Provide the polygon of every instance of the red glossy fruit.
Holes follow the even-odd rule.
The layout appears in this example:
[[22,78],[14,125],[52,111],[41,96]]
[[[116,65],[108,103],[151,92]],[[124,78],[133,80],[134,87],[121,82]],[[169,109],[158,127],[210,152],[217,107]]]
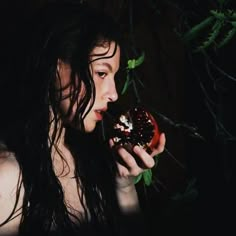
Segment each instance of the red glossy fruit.
[[159,128],[156,121],[149,111],[142,107],[135,107],[120,115],[113,127],[113,140],[115,144],[123,146],[131,150],[134,145],[139,145],[143,147],[147,152],[151,153],[154,148],[157,147],[159,140],[160,135]]

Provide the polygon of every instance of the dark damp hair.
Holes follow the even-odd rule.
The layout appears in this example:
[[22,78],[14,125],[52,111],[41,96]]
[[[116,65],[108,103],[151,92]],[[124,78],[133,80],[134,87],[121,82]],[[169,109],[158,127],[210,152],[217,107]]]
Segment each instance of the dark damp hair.
[[[103,12],[96,11],[84,4],[70,3],[53,3],[43,7],[26,25],[30,26],[25,33],[21,32],[22,40],[18,39],[19,49],[14,51],[16,62],[13,67],[16,72],[12,78],[17,88],[14,95],[17,100],[11,106],[11,117],[6,121],[4,141],[9,150],[15,153],[16,158],[19,164],[22,178],[18,185],[16,206],[19,198],[19,193],[22,183],[25,190],[23,201],[22,216],[19,231],[24,235],[35,235],[35,231],[40,235],[45,235],[52,230],[69,233],[78,232],[86,226],[86,219],[90,217],[89,224],[98,232],[103,226],[107,229],[112,227],[116,221],[115,215],[119,213],[115,190],[115,179],[116,165],[111,154],[99,137],[99,126],[92,134],[84,134],[83,129],[84,110],[90,102],[92,107],[95,97],[95,90],[94,83],[89,70],[90,59],[89,55],[95,46],[106,46],[113,42],[121,47],[120,30],[115,22]],[[70,127],[66,127],[65,140],[73,156],[75,164],[75,179],[82,189],[82,198],[85,197],[88,212],[85,208],[85,218],[84,222],[68,211],[64,200],[62,187],[53,170],[51,154],[52,149],[61,133],[59,106],[60,100],[64,99],[55,88],[55,81],[58,77],[57,68],[58,59],[71,66],[71,72],[70,97],[71,101],[70,108],[65,116],[70,116],[73,105],[77,103],[77,109],[74,121],[80,126],[80,130],[76,130]],[[81,91],[82,82],[85,88],[86,93],[78,102],[77,98]],[[49,132],[53,120],[54,125],[52,135],[49,142]],[[14,209],[9,219],[18,214],[21,210]],[[107,53],[96,55],[102,58],[107,57]],[[75,81],[78,76],[79,81]],[[61,88],[60,94],[64,88]]]

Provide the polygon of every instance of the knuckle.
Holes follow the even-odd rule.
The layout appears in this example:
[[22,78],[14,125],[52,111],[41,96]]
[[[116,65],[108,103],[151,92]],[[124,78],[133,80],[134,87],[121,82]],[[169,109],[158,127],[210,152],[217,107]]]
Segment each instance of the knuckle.
[[140,172],[138,169],[134,169],[131,171],[131,175],[136,177],[137,176],[141,173]]

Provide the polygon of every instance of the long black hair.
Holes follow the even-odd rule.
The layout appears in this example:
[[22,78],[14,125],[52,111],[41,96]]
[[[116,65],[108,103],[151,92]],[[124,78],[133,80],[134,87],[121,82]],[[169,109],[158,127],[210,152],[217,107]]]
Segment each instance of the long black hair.
[[[94,102],[95,96],[95,86],[89,70],[90,54],[95,46],[108,45],[112,42],[120,46],[120,31],[114,21],[103,12],[97,12],[86,5],[68,1],[48,4],[38,11],[31,20],[26,22],[27,28],[17,40],[18,49],[15,48],[14,56],[16,63],[12,64],[13,71],[11,79],[16,89],[12,90],[15,98],[9,106],[9,118],[5,120],[4,129],[2,129],[1,137],[8,149],[14,152],[20,167],[21,175],[21,181],[18,185],[18,194],[23,183],[24,193],[21,222],[19,232],[23,235],[35,235],[35,231],[40,235],[46,235],[51,231],[70,234],[78,232],[89,223],[89,229],[94,228],[97,234],[103,227],[107,229],[112,228],[115,223],[118,212],[118,206],[115,191],[115,180],[116,167],[115,162],[109,150],[100,139],[98,126],[92,134],[84,134],[83,121],[86,107],[90,104],[90,109]],[[70,102],[70,108],[65,116],[70,116],[73,107],[76,103],[77,109],[74,120],[81,128],[77,130],[66,126],[65,141],[73,156],[75,165],[74,177],[82,191],[82,197],[86,198],[85,216],[83,220],[69,212],[65,203],[63,189],[53,169],[51,153],[56,144],[62,130],[60,123],[61,117],[59,110],[60,101],[65,98],[61,95],[63,88],[59,92],[54,83],[58,77],[57,68],[58,59],[71,66]],[[78,102],[77,96],[81,94],[82,84],[86,91]],[[98,56],[102,58],[107,57],[106,53]],[[53,129],[52,133],[49,137],[49,131]]]

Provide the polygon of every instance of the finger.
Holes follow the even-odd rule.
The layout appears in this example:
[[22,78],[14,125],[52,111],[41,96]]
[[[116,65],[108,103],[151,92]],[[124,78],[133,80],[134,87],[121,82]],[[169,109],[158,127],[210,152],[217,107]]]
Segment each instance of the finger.
[[111,148],[114,146],[114,141],[111,139],[109,139],[109,144]]
[[119,162],[118,168],[121,164],[121,166],[124,166],[129,169],[135,167],[136,163],[133,156],[123,147],[119,145],[115,145],[114,141],[111,138],[109,141],[109,144],[112,149],[116,154],[118,158],[117,161],[118,164]]
[[151,154],[152,158],[153,157],[163,152],[165,147],[166,142],[166,138],[164,133],[161,133],[160,136],[158,147],[154,149],[152,153]]
[[152,156],[147,153],[144,149],[137,145],[133,148],[133,150],[134,152],[141,161],[142,163],[142,167],[146,169],[148,168],[148,169],[152,168],[155,164],[155,162]]
[[135,177],[142,173],[143,171],[144,170],[138,167],[136,167],[132,169],[130,169],[130,170],[121,164],[117,162],[118,173],[119,177]]
[[128,152],[125,148],[119,148],[117,151],[120,157],[124,164],[124,168],[125,166],[129,171],[129,175],[132,176],[136,176],[143,172],[143,168],[139,168],[141,167],[138,165],[136,160],[134,156]]
[[117,148],[117,152],[120,157],[124,162],[127,166],[127,167],[132,168],[136,165],[136,162],[134,158],[125,148],[119,147]]
[[110,148],[114,151],[112,152],[118,153],[118,150],[122,148],[123,148],[123,146],[115,144],[113,140],[111,139],[109,139],[109,144]]
[[117,163],[118,173],[120,177],[125,177],[129,176],[129,170],[124,166],[118,162]]

